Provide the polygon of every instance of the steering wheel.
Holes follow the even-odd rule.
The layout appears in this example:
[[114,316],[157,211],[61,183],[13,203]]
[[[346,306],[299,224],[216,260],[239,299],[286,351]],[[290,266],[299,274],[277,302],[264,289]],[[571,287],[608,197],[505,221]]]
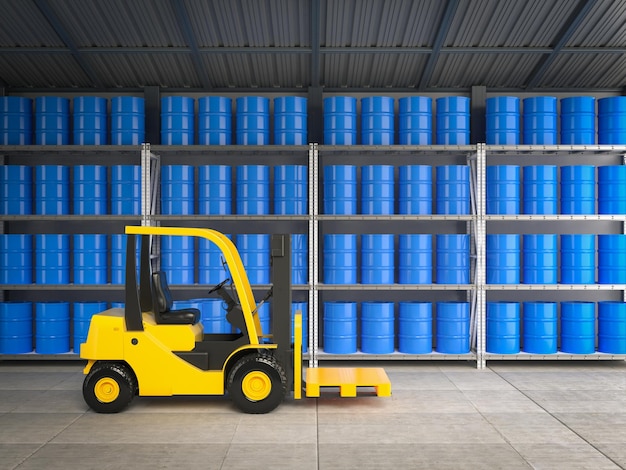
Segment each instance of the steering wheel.
[[231,278],[227,278],[225,279],[208,291],[209,294],[214,292],[218,290],[224,286],[230,279]]

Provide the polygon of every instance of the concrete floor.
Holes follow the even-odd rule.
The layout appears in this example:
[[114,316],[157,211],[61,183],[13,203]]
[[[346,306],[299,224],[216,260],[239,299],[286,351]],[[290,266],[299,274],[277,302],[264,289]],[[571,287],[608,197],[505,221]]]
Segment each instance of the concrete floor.
[[343,399],[330,392],[319,399],[289,400],[269,415],[245,415],[234,409],[226,397],[137,398],[124,413],[103,416],[89,411],[82,398],[82,362],[0,362],[0,469],[168,469],[298,469],[482,469],[597,469],[626,468],[626,362],[503,362],[491,361],[485,371],[476,370],[473,363],[389,362],[383,364],[391,380],[393,396],[385,399],[367,395]]

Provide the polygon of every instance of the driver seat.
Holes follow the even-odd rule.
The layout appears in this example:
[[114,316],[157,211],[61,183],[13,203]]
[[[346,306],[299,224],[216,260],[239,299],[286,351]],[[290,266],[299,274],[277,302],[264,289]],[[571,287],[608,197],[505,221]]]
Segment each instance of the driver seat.
[[172,310],[173,302],[171,293],[167,281],[166,273],[162,271],[152,273],[154,307],[155,319],[157,324],[193,324],[197,323],[200,317],[200,310],[193,308],[189,308]]

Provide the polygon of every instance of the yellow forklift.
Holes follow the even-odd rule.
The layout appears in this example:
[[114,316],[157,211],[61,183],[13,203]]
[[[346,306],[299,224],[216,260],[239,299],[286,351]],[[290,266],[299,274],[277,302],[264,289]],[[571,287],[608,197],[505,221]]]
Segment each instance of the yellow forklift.
[[[123,410],[137,396],[223,395],[227,392],[236,407],[247,413],[267,413],[276,408],[292,390],[294,399],[300,399],[304,389],[306,396],[320,397],[320,387],[338,387],[342,396],[357,396],[357,387],[373,387],[378,396],[391,396],[391,385],[383,368],[302,368],[302,323],[300,314],[295,315],[293,344],[291,337],[291,254],[289,235],[271,235],[272,287],[265,298],[257,305],[244,267],[234,243],[218,231],[198,228],[127,226],[125,307],[109,309],[93,316],[86,341],[80,345],[80,357],[87,360],[83,392],[86,403],[97,413],[114,413]],[[172,298],[164,272],[153,271],[151,259],[152,238],[159,236],[192,236],[208,239],[220,249],[230,276],[209,291],[220,296],[227,305],[225,316],[238,333],[204,333],[199,310],[191,308],[172,310]],[[271,332],[262,332],[258,309],[271,295],[273,299],[272,325]],[[137,241],[140,246],[139,286],[137,282],[136,251]]]

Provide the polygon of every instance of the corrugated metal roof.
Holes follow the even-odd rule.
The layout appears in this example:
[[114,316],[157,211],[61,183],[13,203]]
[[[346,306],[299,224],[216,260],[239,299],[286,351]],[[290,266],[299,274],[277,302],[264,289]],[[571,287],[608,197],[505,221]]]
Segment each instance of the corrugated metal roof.
[[474,85],[511,89],[543,88],[618,89],[626,87],[624,64],[626,53],[626,1],[603,0],[154,0],[0,0],[0,85],[6,89],[43,88],[139,88],[149,85],[186,89],[306,88],[318,84],[327,88],[382,89],[393,88],[431,90],[454,88],[466,89]]
[[577,2],[570,0],[530,0],[526,1],[510,0],[481,0],[477,1],[464,1],[459,3],[446,43],[447,46],[492,47],[527,47],[548,46],[552,45],[559,30],[564,25]]

